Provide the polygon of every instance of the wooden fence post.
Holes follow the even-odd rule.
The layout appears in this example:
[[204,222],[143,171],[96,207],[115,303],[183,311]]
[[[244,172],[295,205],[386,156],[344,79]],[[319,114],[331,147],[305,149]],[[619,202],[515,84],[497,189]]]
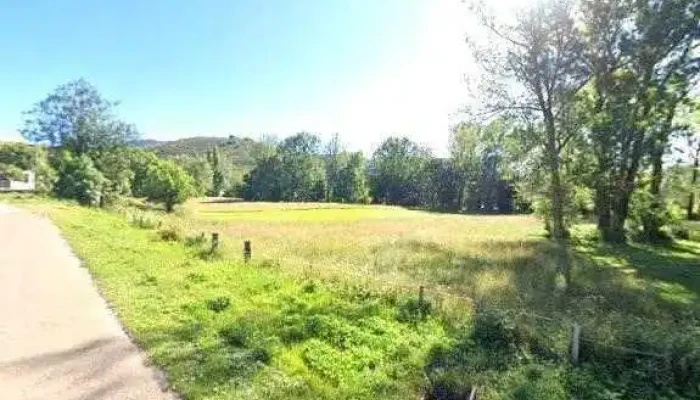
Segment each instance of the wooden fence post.
[[212,253],[217,250],[218,250],[219,246],[219,234],[217,233],[212,233],[211,240],[211,251]]
[[424,307],[423,309],[424,303],[424,286],[419,286],[418,306],[419,308],[419,315],[421,318],[425,317],[424,312]]
[[245,240],[244,243],[244,247],[243,251],[244,261],[246,263],[248,263],[252,256],[251,241],[249,240]]
[[573,323],[571,331],[570,348],[570,360],[572,364],[577,365],[579,360],[580,341],[581,329],[580,325],[576,323]]

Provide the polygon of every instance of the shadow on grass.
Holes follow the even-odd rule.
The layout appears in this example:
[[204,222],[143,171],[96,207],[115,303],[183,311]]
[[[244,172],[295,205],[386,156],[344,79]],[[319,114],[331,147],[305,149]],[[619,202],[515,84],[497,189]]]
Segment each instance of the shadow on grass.
[[[551,242],[543,240],[513,241],[486,241],[477,249],[468,253],[461,253],[436,243],[411,240],[391,244],[384,248],[374,249],[378,253],[399,254],[410,253],[414,256],[395,262],[400,270],[419,282],[435,285],[457,295],[469,296],[483,303],[501,307],[523,309],[539,313],[554,313],[575,318],[588,318],[613,312],[641,318],[658,319],[677,319],[686,316],[693,303],[700,293],[700,264],[692,249],[678,244],[670,248],[652,248],[637,246],[610,246],[588,243],[583,246],[559,247]],[[382,272],[382,265],[378,265],[378,270]]]
[[[477,254],[458,254],[434,244],[406,242],[404,246],[427,255],[420,263],[431,266],[431,275],[435,282],[471,296],[476,300],[477,305],[468,333],[450,347],[434,349],[426,366],[426,372],[440,396],[435,399],[461,399],[471,386],[495,386],[501,390],[497,396],[515,396],[519,398],[581,398],[584,394],[594,396],[606,391],[622,393],[624,398],[652,399],[673,392],[671,397],[696,398],[700,374],[700,334],[697,323],[700,311],[694,304],[700,289],[700,265],[693,249],[680,244],[669,247],[609,246],[592,243],[580,246],[559,248],[550,242],[496,242],[485,242]],[[584,367],[572,369],[567,362],[570,322],[582,324],[585,341],[580,349]],[[552,321],[529,319],[504,310],[514,309],[551,317]],[[552,373],[552,362],[559,366],[561,373]],[[406,271],[415,271],[419,266],[407,266]]]

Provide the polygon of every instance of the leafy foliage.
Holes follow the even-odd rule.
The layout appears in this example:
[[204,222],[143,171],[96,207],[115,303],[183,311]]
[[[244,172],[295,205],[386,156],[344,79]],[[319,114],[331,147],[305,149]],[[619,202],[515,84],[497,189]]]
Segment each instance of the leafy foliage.
[[146,166],[144,185],[143,190],[148,200],[163,203],[168,212],[173,211],[175,205],[183,203],[192,193],[194,189],[192,177],[186,173],[183,169],[174,162],[169,160],[156,160]]
[[374,153],[371,161],[370,172],[371,195],[377,200],[385,203],[416,206],[420,204],[420,191],[422,174],[430,156],[428,151],[406,138],[391,137],[384,141]]
[[80,204],[91,206],[97,206],[101,204],[104,189],[107,181],[103,174],[96,168],[91,158],[84,154],[78,155],[74,155],[67,151],[62,151],[57,156],[55,162],[59,178],[55,185],[54,190],[55,194],[59,197],[77,200]]
[[117,103],[104,99],[95,87],[82,78],[58,87],[45,99],[38,103],[30,110],[26,112],[27,118],[20,132],[29,142],[45,144],[51,147],[61,147],[79,154],[84,154],[90,151],[100,150],[125,144],[139,136],[134,127],[115,118],[113,114]]

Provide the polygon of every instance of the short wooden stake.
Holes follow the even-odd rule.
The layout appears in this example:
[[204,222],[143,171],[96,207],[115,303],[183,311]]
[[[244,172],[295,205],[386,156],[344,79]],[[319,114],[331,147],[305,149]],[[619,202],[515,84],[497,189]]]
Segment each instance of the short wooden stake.
[[476,400],[476,386],[472,386],[472,388],[470,394],[468,398],[470,400]]
[[211,252],[212,252],[216,251],[219,247],[219,234],[217,233],[212,233],[211,240]]
[[578,364],[579,360],[580,341],[581,329],[580,325],[575,322],[572,326],[571,334],[570,347],[570,359],[571,363],[575,365]]
[[419,312],[420,317],[422,318],[425,316],[423,312],[424,298],[424,286],[419,286],[419,294],[418,298]]
[[246,263],[248,263],[251,258],[252,255],[251,242],[250,240],[245,240],[244,243],[244,247],[243,251],[244,261]]

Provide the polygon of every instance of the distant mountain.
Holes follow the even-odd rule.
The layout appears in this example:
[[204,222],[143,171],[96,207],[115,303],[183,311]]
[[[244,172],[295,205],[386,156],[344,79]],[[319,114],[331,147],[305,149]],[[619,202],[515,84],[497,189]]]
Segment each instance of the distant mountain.
[[255,163],[254,155],[261,144],[253,139],[233,136],[225,137],[207,137],[206,136],[185,138],[171,141],[163,141],[148,139],[134,141],[133,146],[150,150],[163,157],[185,156],[206,156],[207,152],[217,146],[219,151],[220,157],[232,167],[246,171],[252,168]]
[[234,145],[243,140],[236,137],[229,138],[215,137],[191,137],[170,141],[161,141],[149,139],[141,140],[134,143],[135,146],[150,149],[162,156],[187,155],[202,155],[216,146],[225,146]]

